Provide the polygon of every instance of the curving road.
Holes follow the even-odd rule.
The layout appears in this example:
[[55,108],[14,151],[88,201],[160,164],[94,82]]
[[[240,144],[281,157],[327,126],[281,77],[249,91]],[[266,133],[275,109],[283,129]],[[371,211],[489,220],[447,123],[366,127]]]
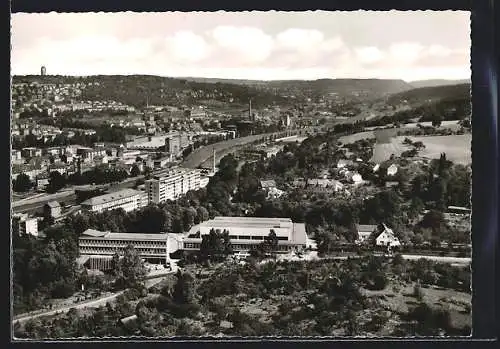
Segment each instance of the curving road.
[[[104,305],[108,302],[114,301],[117,297],[126,291],[120,291],[109,295],[95,299],[86,301],[76,304],[65,306],[48,311],[36,312],[29,314],[21,314],[14,317],[12,323],[18,322],[20,324],[32,319],[44,316],[49,316],[66,313],[73,308],[77,309],[92,308],[97,308]],[[163,280],[165,276],[169,274],[176,273],[178,268],[175,264],[170,271],[162,273],[151,278],[145,281],[145,287],[150,288]]]

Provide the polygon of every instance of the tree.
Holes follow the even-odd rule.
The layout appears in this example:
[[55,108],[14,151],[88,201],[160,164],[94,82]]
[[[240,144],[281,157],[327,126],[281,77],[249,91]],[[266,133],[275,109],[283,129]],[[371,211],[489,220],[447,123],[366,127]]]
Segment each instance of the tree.
[[442,123],[442,117],[437,117],[433,120],[432,121],[432,126],[435,127],[440,127]]
[[188,273],[183,273],[179,270],[176,275],[177,280],[172,294],[173,301],[178,304],[193,304],[196,300],[196,291],[194,283],[194,278]]
[[425,206],[423,202],[418,196],[414,196],[412,199],[410,206],[409,212],[408,212],[410,217],[412,218],[416,218],[424,208]]
[[269,234],[266,238],[265,236],[265,240],[262,244],[262,248],[264,253],[273,253],[277,252],[278,247],[278,243],[279,241],[275,232],[274,229],[271,229]]
[[66,186],[66,180],[65,176],[64,176],[57,171],[50,172],[49,183],[47,187],[47,191],[50,193],[54,193],[58,191]]
[[140,175],[141,173],[141,172],[139,168],[136,164],[134,164],[131,169],[130,173],[130,177],[136,177]]
[[202,206],[200,206],[196,208],[197,214],[197,218],[196,216],[197,223],[200,223],[205,221],[209,219],[209,214],[208,210],[204,207]]
[[207,260],[219,260],[223,259],[232,252],[228,231],[224,231],[223,233],[215,231],[215,229],[211,229],[208,235],[203,235],[201,244],[200,249],[200,256]]
[[29,191],[32,187],[33,185],[28,175],[24,174],[25,173],[20,173],[13,182],[13,191],[18,192],[24,192]]
[[128,245],[125,249],[124,253],[123,258],[119,260],[119,270],[121,270],[121,274],[116,281],[118,287],[122,287],[127,288],[131,287],[133,288],[139,286],[142,279],[147,273],[143,263],[138,253],[132,245]]
[[423,216],[422,221],[418,224],[423,228],[427,228],[432,229],[433,233],[441,233],[447,231],[448,229],[446,221],[442,212],[435,210],[431,210]]
[[183,231],[189,231],[194,224],[195,223],[195,219],[197,215],[197,210],[193,207],[189,207],[183,210]]
[[417,150],[425,149],[425,146],[423,142],[419,141],[413,143],[414,148]]

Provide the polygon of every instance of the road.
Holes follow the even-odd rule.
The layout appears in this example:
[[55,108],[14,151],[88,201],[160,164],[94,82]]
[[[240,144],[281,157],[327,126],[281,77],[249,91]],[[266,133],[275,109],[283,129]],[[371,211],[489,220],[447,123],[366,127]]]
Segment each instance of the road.
[[81,303],[75,304],[70,305],[44,312],[28,315],[18,318],[14,317],[13,322],[23,323],[23,322],[43,316],[50,316],[58,314],[67,313],[71,308],[80,309],[92,307],[90,308],[96,308],[107,303],[107,302],[112,301],[120,295],[125,291],[119,291],[121,292],[114,293],[110,295],[93,300],[86,301]]
[[[407,260],[417,260],[422,258],[442,263],[448,263],[460,265],[465,265],[471,263],[471,257],[457,257],[437,256],[415,255],[406,254],[402,254],[402,257]],[[290,257],[286,256],[281,257],[284,259],[293,260],[316,260],[320,259],[333,260],[346,260],[349,258],[360,258],[364,257],[359,255],[341,256],[336,256],[318,257],[317,252],[313,251],[309,253],[304,254],[302,258],[295,256]]]
[[[97,299],[85,301],[77,304],[73,304],[55,309],[47,311],[43,311],[38,313],[34,313],[27,315],[22,314],[15,317],[14,316],[13,323],[17,322],[20,324],[29,320],[44,316],[49,316],[66,313],[73,308],[77,309],[92,308],[97,308],[115,300],[118,296],[124,293],[124,291],[120,291]],[[159,274],[159,273],[152,278],[145,280],[145,285],[148,289],[161,282],[167,275],[172,274],[177,272],[178,267],[174,264],[172,270]]]

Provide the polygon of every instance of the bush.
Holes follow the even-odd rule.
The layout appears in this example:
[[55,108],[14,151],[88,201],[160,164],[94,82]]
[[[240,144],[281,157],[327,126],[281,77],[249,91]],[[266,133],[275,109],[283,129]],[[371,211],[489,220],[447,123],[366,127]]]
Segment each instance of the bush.
[[413,295],[414,297],[419,300],[422,300],[424,295],[423,291],[420,286],[416,285],[414,286]]

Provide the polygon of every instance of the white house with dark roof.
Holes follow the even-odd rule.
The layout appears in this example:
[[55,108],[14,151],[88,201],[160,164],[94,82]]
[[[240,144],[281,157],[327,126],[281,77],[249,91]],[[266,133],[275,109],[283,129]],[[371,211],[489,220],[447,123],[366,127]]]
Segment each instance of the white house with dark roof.
[[382,227],[381,231],[375,238],[375,244],[378,246],[387,246],[391,247],[400,246],[401,244],[399,240],[395,235],[393,231],[393,230],[388,227],[383,223],[382,222]]

